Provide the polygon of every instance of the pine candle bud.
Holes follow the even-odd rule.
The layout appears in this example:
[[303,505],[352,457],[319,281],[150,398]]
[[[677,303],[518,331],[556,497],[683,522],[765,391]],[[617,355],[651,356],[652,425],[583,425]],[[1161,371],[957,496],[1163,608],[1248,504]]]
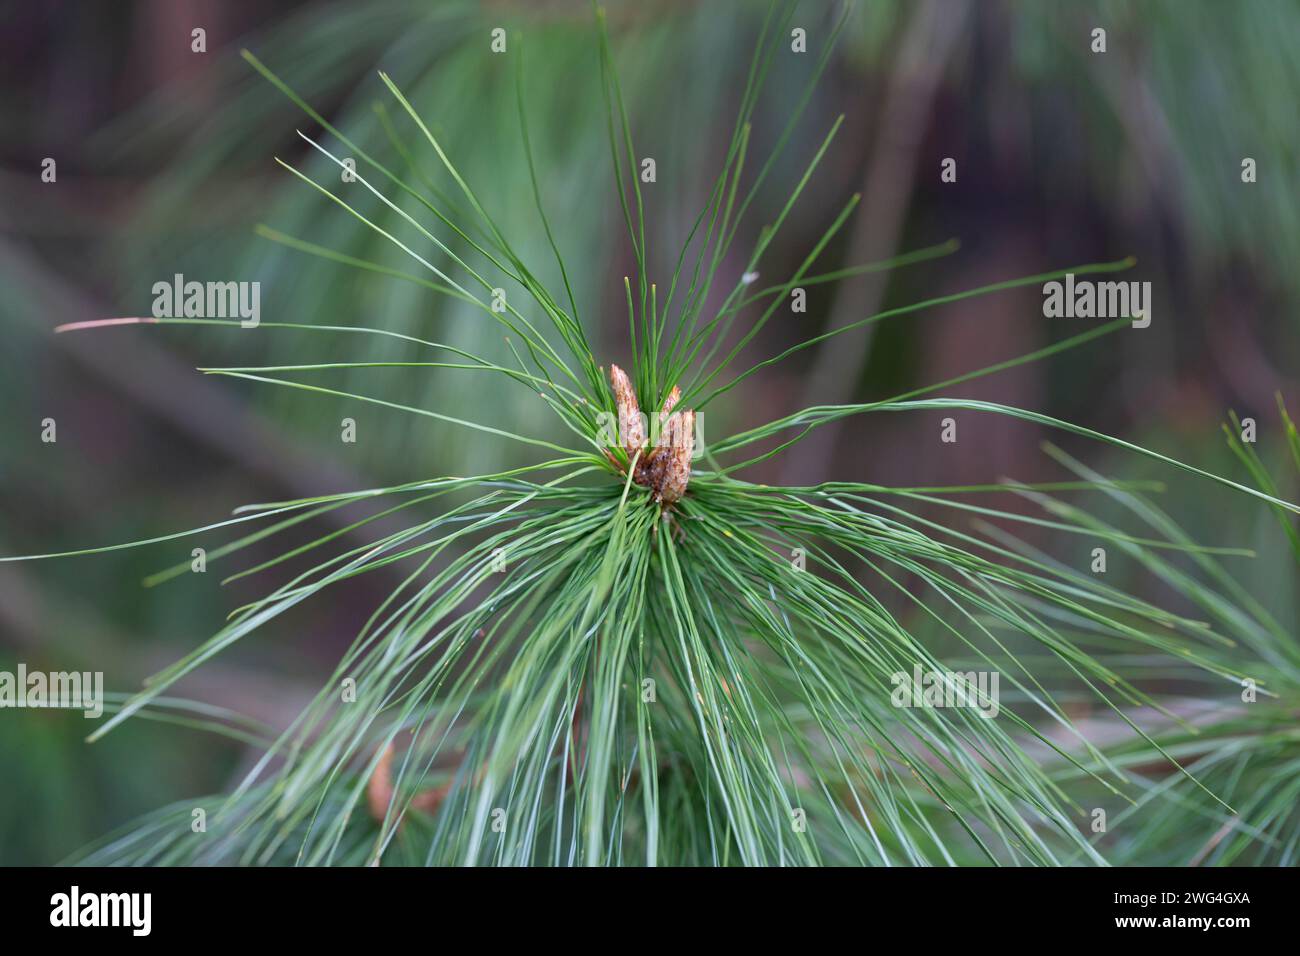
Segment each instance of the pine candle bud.
[[634,389],[627,375],[619,366],[611,364],[610,378],[618,414],[619,438],[630,460],[635,456],[636,452],[646,445],[646,435]]
[[670,416],[661,435],[656,451],[652,484],[655,490],[657,500],[665,504],[675,503],[685,493],[688,483],[694,436],[694,411],[688,410]]
[[611,364],[610,379],[618,413],[621,442],[631,461],[639,449],[643,452],[635,467],[634,482],[652,490],[657,503],[670,505],[681,498],[687,487],[694,440],[694,411],[673,412],[681,397],[681,390],[674,385],[657,417],[658,436],[655,446],[646,454],[647,437],[634,389],[629,378],[621,368]]

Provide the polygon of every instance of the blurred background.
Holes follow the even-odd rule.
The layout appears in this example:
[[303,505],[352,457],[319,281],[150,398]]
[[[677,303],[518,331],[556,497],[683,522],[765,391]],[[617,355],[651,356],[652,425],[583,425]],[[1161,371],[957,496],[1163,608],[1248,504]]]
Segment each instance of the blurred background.
[[[528,450],[431,420],[336,398],[201,375],[196,366],[416,359],[415,346],[378,337],[152,326],[52,335],[58,323],[148,314],[157,280],[260,281],[262,321],[373,326],[438,340],[498,359],[511,354],[492,322],[417,285],[302,253],[254,233],[258,226],[407,272],[402,253],[274,163],[277,156],[325,183],[338,171],[295,135],[322,130],[238,56],[247,47],[368,153],[443,190],[452,184],[377,79],[384,69],[426,119],[524,259],[560,288],[531,197],[515,105],[516,56],[524,55],[524,93],[542,191],[599,361],[630,364],[622,283],[633,262],[612,180],[592,11],[585,2],[233,2],[170,0],[99,2],[0,3],[0,554],[36,554],[145,538],[219,521],[239,505],[504,468],[534,460]],[[1229,409],[1257,419],[1264,461],[1281,458],[1275,392],[1300,411],[1300,249],[1299,196],[1300,6],[1292,0],[1124,2],[860,1],[798,127],[746,217],[722,283],[728,287],[838,114],[845,125],[762,266],[764,278],[784,282],[853,192],[864,200],[816,271],[856,265],[957,237],[959,253],[921,266],[809,288],[807,314],[778,316],[747,349],[742,367],[817,333],[889,307],[1017,276],[1135,255],[1137,267],[1119,278],[1152,282],[1153,324],[951,392],[1041,410],[1238,478],[1219,427]],[[126,693],[216,630],[230,611],[264,592],[256,577],[221,585],[222,577],[278,552],[273,547],[146,589],[143,579],[235,534],[84,557],[0,566],[0,669],[103,670],[107,689]],[[118,824],[165,803],[228,788],[255,752],[244,744],[187,727],[136,719],[92,746],[79,712],[0,711],[0,864],[55,863]],[[656,158],[657,182],[645,188],[653,278],[663,283],[722,162],[766,2],[613,1],[607,17],[638,154]],[[835,339],[765,370],[710,408],[706,440],[815,404],[873,400],[1018,355],[1084,330],[1089,320],[1044,319],[1041,290],[1033,287],[932,310]],[[956,446],[937,442],[938,416],[855,419],[746,474],[752,480],[805,484],[833,478],[916,485],[1069,478],[1040,452],[1041,429],[992,417],[963,416]],[[398,574],[360,580],[265,627],[181,685],[187,697],[232,709],[279,731],[299,712]],[[1196,480],[1177,480],[1161,502],[1203,542],[1258,550],[1232,566],[1282,621],[1295,621],[1296,570],[1267,511]],[[425,369],[360,369],[311,380],[530,434],[554,433],[554,421],[524,391],[476,391],[454,374]],[[776,56],[750,144],[751,174],[781,134],[841,9],[837,3],[806,2],[793,22],[808,32],[808,54]],[[1168,469],[1055,435],[1053,439],[1111,477],[1170,479]],[[362,196],[358,210],[433,258],[395,212]],[[1177,600],[1115,560],[1112,583],[1167,602]],[[1088,542],[1031,538],[1062,558],[1083,562]],[[488,49],[494,27],[511,35],[507,56]],[[356,419],[357,444],[339,442],[341,418]],[[57,443],[40,441],[44,418],[57,421]],[[943,159],[957,160],[957,182],[941,182]],[[1257,182],[1242,182],[1242,159],[1255,160]],[[1106,52],[1092,52],[1095,27],[1106,29]],[[56,160],[56,182],[41,181],[44,159]],[[205,30],[206,52],[192,51],[193,29]]]

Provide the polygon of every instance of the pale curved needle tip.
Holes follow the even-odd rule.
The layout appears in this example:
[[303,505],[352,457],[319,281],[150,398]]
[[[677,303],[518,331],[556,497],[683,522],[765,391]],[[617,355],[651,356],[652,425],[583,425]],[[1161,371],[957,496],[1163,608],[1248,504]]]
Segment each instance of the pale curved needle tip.
[[64,332],[110,326],[149,323],[157,323],[158,319],[151,317],[121,317],[104,319],[82,321],[62,324],[53,328],[56,334]]

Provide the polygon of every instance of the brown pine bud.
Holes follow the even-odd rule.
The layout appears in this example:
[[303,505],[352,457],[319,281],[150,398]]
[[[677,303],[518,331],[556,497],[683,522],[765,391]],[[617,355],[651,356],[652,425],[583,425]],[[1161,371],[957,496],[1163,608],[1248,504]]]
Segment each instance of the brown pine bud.
[[618,414],[619,440],[630,460],[646,443],[646,434],[634,388],[626,373],[618,365],[610,364],[610,378]]
[[[618,412],[620,434],[619,441],[631,460],[641,451],[633,475],[634,482],[652,490],[657,503],[671,505],[680,499],[687,489],[694,441],[694,411],[673,412],[681,397],[681,390],[675,385],[666,398],[656,423],[658,434],[654,447],[647,448],[646,422],[641,414],[631,382],[625,372],[615,364],[610,366],[610,379]],[[605,455],[620,468],[622,467],[607,450]]]
[[657,449],[654,465],[654,484],[657,500],[670,505],[680,499],[685,492],[688,484],[694,437],[694,411],[687,410],[670,416],[664,428]]
[[680,387],[674,386],[665,400],[664,404],[659,416],[661,426],[665,424],[672,410],[679,400],[681,396]]

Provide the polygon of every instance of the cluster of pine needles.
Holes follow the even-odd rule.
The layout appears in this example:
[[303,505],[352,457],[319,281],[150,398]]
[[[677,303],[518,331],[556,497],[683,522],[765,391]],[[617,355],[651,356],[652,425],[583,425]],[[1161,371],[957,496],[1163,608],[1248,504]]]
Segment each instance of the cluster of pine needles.
[[[372,363],[471,376],[471,391],[488,375],[553,410],[568,440],[556,441],[317,384],[314,376],[361,362],[209,368],[204,373],[337,396],[476,430],[487,440],[526,443],[540,460],[524,468],[244,507],[231,518],[183,534],[256,528],[208,553],[216,561],[345,506],[379,504],[378,511],[235,575],[271,575],[293,562],[316,562],[233,614],[219,632],[112,709],[95,738],[132,716],[170,712],[261,745],[262,757],[232,793],[169,806],[102,840],[83,859],[111,863],[623,865],[1022,864],[1109,863],[1088,812],[1100,801],[1118,808],[1111,824],[1172,792],[1197,805],[1212,836],[1237,812],[1184,764],[1207,754],[1196,730],[1126,675],[1123,660],[1151,656],[1203,679],[1206,692],[1232,701],[1263,658],[1278,683],[1300,676],[1294,644],[1217,565],[1222,550],[1198,546],[1149,501],[1150,483],[1108,481],[1053,447],[1076,481],[916,488],[837,480],[799,488],[747,482],[746,469],[795,448],[812,430],[848,415],[990,414],[1083,436],[1266,501],[1288,520],[1295,508],[1268,486],[1241,485],[1116,438],[1024,409],[940,395],[963,382],[1074,348],[1127,326],[1123,318],[1002,363],[868,404],[813,407],[717,440],[695,442],[675,493],[645,475],[637,457],[657,452],[654,435],[610,438],[609,421],[628,421],[610,384],[615,362],[593,353],[533,163],[521,55],[517,70],[520,137],[539,216],[564,289],[550,290],[518,255],[426,121],[387,75],[379,75],[420,145],[431,149],[457,189],[454,198],[381,165],[246,51],[245,59],[333,138],[334,146],[299,135],[340,167],[355,159],[355,183],[341,189],[284,168],[407,254],[429,289],[476,306],[509,337],[509,362],[384,329],[262,322],[263,334],[385,335],[429,351],[430,361]],[[930,261],[956,250],[951,241],[882,262],[819,273],[816,264],[856,209],[851,197],[786,281],[762,286],[754,277],[841,127],[833,123],[735,275],[727,268],[740,227],[793,135],[835,41],[826,42],[796,109],[756,171],[748,155],[753,115],[774,57],[788,38],[793,8],[774,3],[755,48],[723,163],[664,288],[649,276],[645,209],[632,137],[602,17],[597,30],[614,179],[637,269],[624,283],[631,352],[622,384],[638,409],[676,408],[697,416],[759,371],[846,332],[976,296],[1132,266],[1128,259],[1015,278],[873,314],[750,364],[742,358],[769,321],[787,314],[792,290]],[[166,696],[175,683],[252,632],[353,577],[398,573],[400,582],[373,611],[315,700],[279,735]],[[1004,529],[1018,523],[1086,537],[1124,552],[1202,604],[1207,621],[1165,610],[1039,552]],[[994,720],[972,708],[894,707],[895,674],[952,669],[933,649],[945,643],[963,649],[962,668],[1000,673],[1003,700]],[[1118,750],[1090,744],[1057,696],[1067,682],[1128,733]],[[1153,530],[1139,537],[1097,520],[1059,496],[1100,493],[1128,507]],[[365,218],[345,190],[367,190],[431,245],[423,253]],[[1018,496],[1043,509],[1043,517],[969,502],[981,494]],[[403,519],[401,530],[345,545],[379,519]],[[330,257],[330,252],[265,228],[261,234]],[[1300,833],[1276,788],[1269,806]],[[1159,739],[1139,723],[1156,714],[1170,735]],[[209,814],[204,833],[190,826],[196,805]],[[174,541],[172,535],[77,554]],[[1165,769],[1152,780],[1134,774],[1155,760]],[[428,215],[410,216],[393,199],[412,200]],[[163,319],[173,324],[238,325],[203,319]],[[1236,766],[1234,749],[1205,770]],[[439,233],[474,251],[462,258]],[[1171,559],[1193,561],[1196,580]],[[149,583],[186,573],[182,563]],[[383,268],[332,254],[344,265]]]

